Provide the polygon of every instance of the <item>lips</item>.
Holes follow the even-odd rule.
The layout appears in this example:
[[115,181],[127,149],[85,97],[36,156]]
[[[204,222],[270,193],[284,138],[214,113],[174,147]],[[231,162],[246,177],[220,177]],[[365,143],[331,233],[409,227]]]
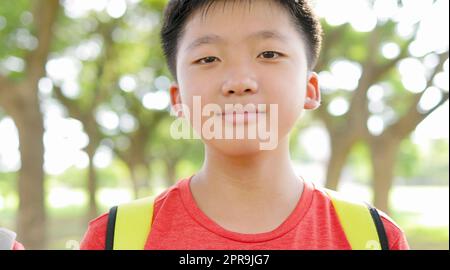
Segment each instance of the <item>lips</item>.
[[235,125],[242,124],[244,124],[255,123],[259,117],[263,117],[264,116],[266,112],[262,110],[261,111],[255,106],[238,106],[236,107],[228,108],[228,110],[224,110],[216,113],[217,116],[222,117],[223,120],[227,123]]
[[229,115],[237,115],[256,114],[261,114],[266,112],[263,110],[259,110],[257,106],[253,104],[244,105],[236,104],[238,105],[234,105],[230,108],[227,107],[216,113],[216,115],[224,115],[222,116]]
[[266,112],[253,111],[255,112],[249,111],[233,111],[231,112],[224,112],[216,114],[218,115],[224,115],[222,116],[229,115],[240,115],[257,114],[262,114]]

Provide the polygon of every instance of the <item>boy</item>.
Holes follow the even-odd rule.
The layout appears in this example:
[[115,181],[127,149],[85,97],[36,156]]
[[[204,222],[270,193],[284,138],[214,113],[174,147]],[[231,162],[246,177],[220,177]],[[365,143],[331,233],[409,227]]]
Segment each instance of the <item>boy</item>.
[[[315,110],[320,104],[320,93],[317,74],[312,71],[319,53],[321,40],[321,27],[307,0],[228,1],[198,0],[171,0],[166,8],[163,27],[161,32],[165,55],[176,82],[170,88],[172,108],[178,108],[178,116],[187,118],[195,130],[200,134],[205,146],[205,160],[201,169],[195,174],[179,182],[158,196],[143,213],[149,213],[148,217],[141,219],[145,226],[131,219],[120,218],[120,227],[128,227],[127,233],[140,226],[150,228],[140,237],[141,249],[349,249],[380,248],[380,243],[387,249],[408,249],[407,241],[401,229],[384,213],[371,210],[379,237],[361,245],[354,245],[354,234],[367,231],[365,226],[345,226],[353,216],[341,209],[335,194],[319,188],[298,176],[294,171],[289,154],[289,133],[304,110]],[[90,222],[80,249],[116,249],[117,227],[117,208],[109,214],[105,214]],[[247,128],[269,124],[271,138],[277,142],[261,150],[263,138],[247,137],[236,139],[205,135],[205,125],[211,124],[210,119],[214,119],[215,129]],[[190,112],[210,106],[212,114],[191,117]],[[201,98],[201,105],[194,99]]]

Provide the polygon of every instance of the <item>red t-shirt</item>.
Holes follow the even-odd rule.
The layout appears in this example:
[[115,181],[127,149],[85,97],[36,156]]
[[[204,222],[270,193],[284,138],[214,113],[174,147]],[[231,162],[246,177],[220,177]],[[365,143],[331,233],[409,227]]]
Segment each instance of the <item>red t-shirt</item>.
[[[152,222],[152,228],[145,245],[145,249],[165,250],[170,249],[184,250],[215,249],[221,250],[232,249],[245,249],[250,250],[269,249],[273,250],[282,249],[308,250],[325,249],[351,249],[329,197],[322,189],[316,187],[312,182],[304,181],[304,191],[295,209],[281,225],[272,231],[264,233],[252,234],[245,234],[233,232],[225,229],[206,216],[197,206],[190,189],[190,177],[180,181],[157,197],[155,201]],[[80,249],[104,249],[108,215],[106,213],[91,221],[81,243]],[[387,234],[390,250],[409,249],[406,238],[402,230],[384,213],[379,211]]]

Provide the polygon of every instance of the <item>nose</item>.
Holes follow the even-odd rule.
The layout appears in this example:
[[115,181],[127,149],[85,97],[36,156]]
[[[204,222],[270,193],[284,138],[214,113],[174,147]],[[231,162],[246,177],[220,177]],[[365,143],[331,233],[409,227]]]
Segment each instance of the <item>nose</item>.
[[244,77],[246,78],[240,78],[232,79],[228,81],[224,84],[222,88],[222,92],[224,96],[237,95],[239,96],[249,94],[253,94],[257,93],[258,89],[257,90],[258,87],[256,81],[248,77]]

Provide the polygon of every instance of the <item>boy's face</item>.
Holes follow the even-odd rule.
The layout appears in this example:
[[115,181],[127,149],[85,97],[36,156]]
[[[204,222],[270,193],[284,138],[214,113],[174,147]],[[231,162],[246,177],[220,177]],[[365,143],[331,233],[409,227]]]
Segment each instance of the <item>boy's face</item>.
[[[321,101],[316,74],[307,70],[307,51],[303,40],[291,21],[291,16],[281,6],[271,1],[252,1],[251,6],[245,1],[231,1],[225,4],[226,1],[219,1],[212,5],[205,18],[199,10],[187,21],[184,34],[180,40],[177,53],[177,84],[173,84],[170,89],[172,105],[183,104],[190,109],[190,120],[198,134],[201,134],[201,128],[209,118],[220,116],[201,117],[201,126],[193,124],[194,97],[201,96],[201,106],[216,104],[225,112],[225,104],[266,104],[266,110],[256,115],[265,117],[267,125],[274,125],[268,121],[275,116],[279,141],[287,135],[304,109],[315,109]],[[205,143],[231,155],[250,154],[260,150],[259,140],[241,139],[228,140],[203,138]],[[251,120],[233,125],[252,125]],[[271,109],[270,104],[276,104],[278,108],[277,112]],[[204,38],[198,43],[199,38]]]

